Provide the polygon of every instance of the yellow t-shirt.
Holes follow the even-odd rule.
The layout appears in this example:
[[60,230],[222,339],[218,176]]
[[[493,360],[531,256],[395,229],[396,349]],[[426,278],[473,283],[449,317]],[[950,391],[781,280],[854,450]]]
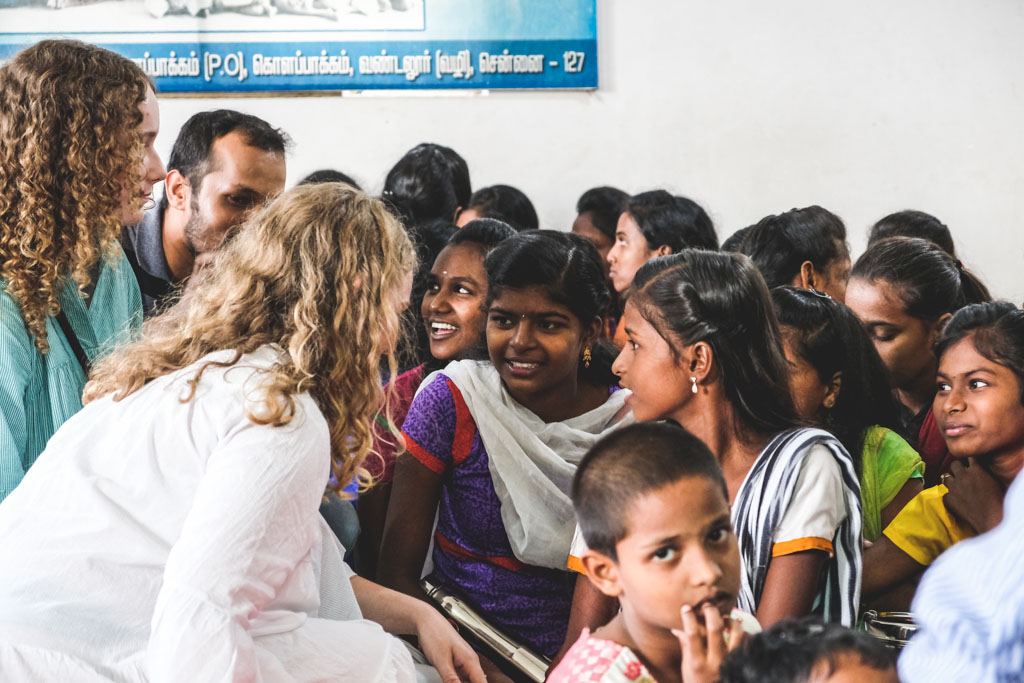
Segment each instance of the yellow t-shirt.
[[943,498],[948,492],[948,488],[942,484],[926,489],[912,499],[897,515],[883,532],[897,547],[921,565],[928,566],[947,549],[958,542],[974,535],[957,522],[949,513],[944,504]]

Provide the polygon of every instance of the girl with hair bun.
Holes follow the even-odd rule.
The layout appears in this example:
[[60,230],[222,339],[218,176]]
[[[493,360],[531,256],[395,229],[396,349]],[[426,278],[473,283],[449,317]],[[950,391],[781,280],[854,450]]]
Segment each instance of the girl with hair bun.
[[926,465],[925,477],[926,485],[934,485],[951,463],[944,439],[937,426],[932,408],[932,400],[935,394],[935,374],[938,363],[934,348],[946,323],[956,311],[968,304],[988,301],[991,297],[984,285],[958,261],[933,243],[920,238],[892,237],[873,243],[854,265],[845,301],[861,321],[872,340],[889,374],[900,408],[900,433],[920,454]]

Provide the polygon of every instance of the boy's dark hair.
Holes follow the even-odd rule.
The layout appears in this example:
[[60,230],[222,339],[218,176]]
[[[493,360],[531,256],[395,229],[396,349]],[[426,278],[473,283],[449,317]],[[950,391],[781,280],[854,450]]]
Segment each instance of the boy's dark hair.
[[591,221],[597,229],[611,240],[614,241],[618,218],[624,209],[629,197],[627,193],[617,188],[608,186],[591,188],[580,196],[576,206],[576,214],[590,214]]
[[851,272],[851,279],[861,279],[868,282],[885,281],[895,290],[909,316],[932,322],[946,313],[953,313],[968,304],[989,301],[991,297],[985,285],[959,261],[951,256],[934,243],[921,238],[903,237],[890,237],[871,244],[854,265]]
[[997,301],[969,305],[961,309],[949,320],[935,349],[936,357],[940,358],[951,347],[968,336],[972,336],[972,342],[978,353],[987,359],[1011,370],[1016,375],[1021,392],[1021,403],[1024,404],[1024,312],[1009,302]]
[[[233,110],[221,109],[196,113],[186,121],[179,132],[168,159],[167,170],[176,170],[187,179],[194,193],[198,193],[203,179],[210,170],[209,162],[211,150],[215,141],[233,132],[240,132],[248,145],[262,151],[284,155],[290,141],[282,129],[273,127],[261,118]],[[161,209],[165,209],[168,201],[165,193],[161,201]]]
[[347,184],[356,189],[362,191],[361,186],[351,177],[343,172],[332,169],[321,169],[311,173],[299,181],[298,185],[316,184],[330,182],[341,182]]
[[803,262],[811,262],[816,270],[823,271],[832,262],[838,258],[849,256],[845,227],[839,217],[819,206],[812,206],[800,209],[794,209],[778,215],[767,216],[753,226],[746,228],[740,238],[729,241],[729,248],[749,256],[761,272],[770,288],[790,284],[799,273]]
[[406,153],[386,175],[382,197],[396,215],[401,218],[408,228],[418,223],[433,220],[453,221],[457,208],[467,206],[471,195],[471,189],[468,165],[460,155],[450,148],[432,143],[421,143]]
[[664,190],[651,190],[630,197],[624,209],[636,222],[650,249],[655,250],[662,246],[669,246],[674,254],[685,248],[698,248],[718,250],[718,242],[712,221],[702,207],[686,197],[674,196]]
[[780,622],[762,633],[750,637],[727,657],[720,671],[720,683],[806,683],[816,667],[824,663],[829,667],[825,675],[832,675],[838,667],[840,657],[853,654],[863,664],[873,669],[885,671],[895,667],[895,653],[878,640],[864,632],[851,629],[835,623],[825,624],[815,617],[799,619],[788,619]]
[[478,213],[480,217],[500,220],[510,225],[518,231],[539,229],[539,219],[534,207],[528,196],[516,187],[500,184],[479,189],[473,193],[464,209],[471,209]]
[[922,238],[931,241],[956,259],[955,247],[951,233],[948,227],[935,217],[925,212],[914,210],[904,210],[886,216],[874,224],[869,233],[868,240],[868,246],[882,239],[898,236]]
[[631,425],[616,431],[598,441],[582,459],[573,480],[572,499],[582,534],[589,548],[617,560],[616,546],[627,534],[625,511],[636,498],[687,477],[706,477],[721,491],[726,502],[728,497],[725,481],[718,463],[704,443],[675,423],[665,422],[646,422]]

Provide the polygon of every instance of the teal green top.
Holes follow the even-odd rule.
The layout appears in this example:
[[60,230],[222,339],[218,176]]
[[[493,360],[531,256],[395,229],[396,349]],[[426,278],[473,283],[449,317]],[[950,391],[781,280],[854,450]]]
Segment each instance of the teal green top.
[[[6,291],[6,283],[0,280],[0,502],[14,490],[59,427],[82,407],[81,398],[86,376],[54,316],[47,319],[46,326],[49,351],[45,356],[38,351],[21,315],[20,307]],[[60,303],[90,362],[130,338],[138,329],[142,320],[141,297],[135,277],[124,255],[120,253],[115,265],[103,264],[93,294],[88,304],[81,299],[73,282],[67,283],[59,294]]]

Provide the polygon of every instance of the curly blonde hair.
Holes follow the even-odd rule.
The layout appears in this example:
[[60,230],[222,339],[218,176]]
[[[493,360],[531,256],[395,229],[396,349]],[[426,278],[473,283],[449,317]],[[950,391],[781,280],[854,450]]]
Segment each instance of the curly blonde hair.
[[119,401],[156,378],[192,364],[213,351],[231,349],[234,355],[226,362],[205,361],[190,379],[191,392],[182,400],[191,401],[206,368],[232,366],[245,354],[272,343],[284,350],[283,359],[267,372],[265,398],[247,412],[256,424],[287,425],[294,413],[294,396],[306,391],[315,400],[330,428],[334,481],[329,488],[336,492],[357,477],[362,488],[372,483],[361,463],[372,450],[372,419],[386,405],[380,379],[380,358],[386,357],[392,376],[397,372],[394,350],[401,333],[399,293],[415,267],[415,249],[401,226],[380,202],[339,182],[294,187],[254,215],[222,248],[178,303],[144,325],[141,339],[113,353],[96,366],[83,394],[86,402],[108,395]]
[[102,257],[116,254],[123,194],[141,181],[139,163],[144,151],[139,105],[144,101],[149,81],[137,64],[108,50],[71,40],[44,40],[20,52],[0,70],[0,275],[6,282],[6,290],[19,305],[26,325],[40,351],[47,353],[46,318],[59,312],[58,292],[70,276],[84,296],[93,279],[95,266]]

